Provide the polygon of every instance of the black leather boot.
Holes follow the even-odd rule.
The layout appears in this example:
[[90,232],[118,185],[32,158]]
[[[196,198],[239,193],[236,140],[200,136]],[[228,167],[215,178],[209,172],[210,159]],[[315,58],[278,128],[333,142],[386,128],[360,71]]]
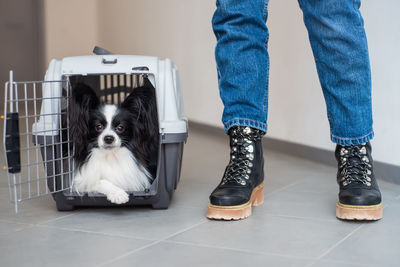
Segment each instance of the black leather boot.
[[381,194],[373,170],[373,160],[371,156],[371,146],[369,142],[364,144],[352,146],[343,146],[337,145],[335,152],[335,156],[338,162],[338,166],[337,181],[340,187],[339,198],[336,209],[336,216],[341,219],[350,220],[377,220],[382,218],[382,207]]
[[262,137],[265,133],[263,131],[249,127],[239,126],[234,126],[229,129],[228,134],[230,137],[230,161],[226,168],[222,179],[220,183],[210,195],[210,202],[208,206],[207,217],[211,219],[230,220],[236,220],[245,218],[251,215],[252,206],[257,206],[263,203],[264,169],[264,163],[262,145],[261,141]]

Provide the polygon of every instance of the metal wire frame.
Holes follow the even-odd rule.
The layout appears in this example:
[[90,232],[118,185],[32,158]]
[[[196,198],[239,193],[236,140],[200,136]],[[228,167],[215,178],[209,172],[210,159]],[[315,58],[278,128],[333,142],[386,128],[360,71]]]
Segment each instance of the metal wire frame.
[[[39,197],[66,190],[71,188],[73,170],[74,168],[72,159],[73,151],[73,146],[69,138],[69,121],[65,118],[68,113],[68,100],[70,96],[70,85],[68,80],[58,81],[43,81],[17,82],[13,81],[13,75],[10,71],[10,81],[5,84],[4,127],[3,131],[5,156],[6,162],[4,169],[9,168],[6,145],[6,125],[8,117],[6,114],[11,113],[18,113],[19,139],[20,166],[20,171],[16,173],[7,172],[10,196],[10,201],[15,204],[15,211],[18,212],[18,203],[25,200]],[[56,85],[56,83],[63,92],[54,93],[55,96],[47,97],[43,97],[42,93],[44,86]],[[44,100],[51,101],[53,105],[56,104],[56,110],[50,113],[44,114],[40,112]],[[34,132],[32,125],[38,123],[40,119],[44,125],[53,125],[52,128]],[[52,121],[56,118],[56,124]]]

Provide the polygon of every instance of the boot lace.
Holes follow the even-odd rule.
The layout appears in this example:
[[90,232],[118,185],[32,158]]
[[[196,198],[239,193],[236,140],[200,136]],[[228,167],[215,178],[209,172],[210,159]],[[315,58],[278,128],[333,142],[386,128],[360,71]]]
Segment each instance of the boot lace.
[[227,166],[222,180],[222,185],[231,182],[236,183],[242,185],[246,185],[250,177],[252,171],[254,156],[254,152],[255,148],[254,144],[257,140],[261,139],[264,133],[260,130],[247,127],[233,127],[230,132],[231,140],[231,145],[230,160]]
[[372,166],[367,155],[367,151],[365,145],[361,145],[357,146],[345,146],[340,149],[340,167],[339,165],[341,179],[340,181],[344,187],[352,183],[361,183],[367,186],[371,186],[371,182]]

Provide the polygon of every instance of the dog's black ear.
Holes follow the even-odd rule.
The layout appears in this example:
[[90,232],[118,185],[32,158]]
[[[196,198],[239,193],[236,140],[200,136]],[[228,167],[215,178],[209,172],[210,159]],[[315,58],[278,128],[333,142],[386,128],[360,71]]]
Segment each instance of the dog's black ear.
[[143,79],[143,87],[150,88],[154,89],[153,90],[154,93],[155,89],[153,85],[150,80],[146,77]]
[[[134,89],[121,105],[121,108],[128,110],[132,114],[133,132],[136,141],[137,151],[142,151],[150,155],[157,155],[159,140],[159,130],[156,95],[155,88],[147,78],[145,78],[143,86]],[[144,158],[150,158],[148,156]]]
[[142,122],[147,126],[146,129],[152,130],[156,128],[158,129],[158,124],[157,105],[156,100],[155,89],[147,77],[144,80],[144,85],[140,87],[134,89],[125,100],[121,104],[121,108],[125,109],[129,111],[134,115],[134,120]]
[[100,103],[99,99],[93,89],[83,83],[79,83],[72,88],[72,94],[69,103],[69,115],[68,113],[69,120],[70,132],[70,137],[72,141],[75,146],[75,157],[79,157],[86,151],[89,133],[89,120],[90,112],[98,107]]

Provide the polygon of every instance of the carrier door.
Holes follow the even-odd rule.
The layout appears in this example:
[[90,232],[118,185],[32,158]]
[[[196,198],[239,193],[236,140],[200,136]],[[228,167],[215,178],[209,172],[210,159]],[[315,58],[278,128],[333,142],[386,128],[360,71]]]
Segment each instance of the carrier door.
[[16,213],[18,209],[18,203],[22,201],[55,193],[70,189],[72,180],[73,166],[72,158],[73,152],[73,146],[69,139],[69,127],[67,118],[68,110],[68,100],[71,89],[68,81],[48,81],[14,82],[12,72],[10,72],[10,81],[5,84],[5,92],[4,113],[2,117],[4,121],[3,141],[5,154],[5,163],[3,169],[7,172],[9,188],[10,199],[15,205]]

